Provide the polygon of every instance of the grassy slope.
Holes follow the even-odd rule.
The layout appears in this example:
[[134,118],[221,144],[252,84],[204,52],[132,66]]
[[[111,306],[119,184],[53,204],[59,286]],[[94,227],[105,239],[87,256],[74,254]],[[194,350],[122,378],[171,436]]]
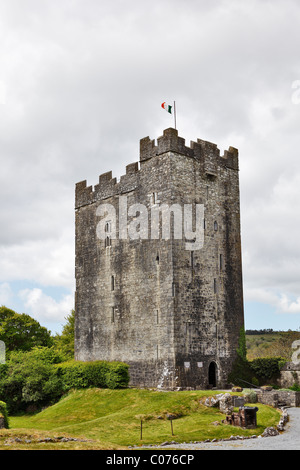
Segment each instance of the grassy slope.
[[[228,437],[232,435],[243,435],[260,434],[266,426],[276,425],[279,420],[279,412],[272,408],[258,403],[259,410],[257,414],[258,426],[255,430],[247,430],[222,424],[215,426],[213,422],[222,420],[225,416],[216,408],[208,408],[200,403],[203,397],[220,392],[196,391],[162,392],[147,390],[128,389],[123,390],[89,389],[74,391],[54,405],[35,415],[10,418],[10,429],[3,432],[23,432],[28,434],[30,429],[40,432],[51,432],[51,434],[83,437],[94,441],[89,448],[118,448],[119,446],[138,445],[142,443],[160,443],[167,440],[174,440],[178,442],[201,441],[207,439]],[[179,417],[173,421],[174,436],[171,435],[171,423],[166,417],[166,413],[174,413]],[[143,417],[143,441],[140,440],[140,425],[141,417]],[[82,444],[82,448],[86,448],[89,444]],[[0,432],[0,449],[2,449],[1,438]]]
[[273,331],[275,332],[255,335],[246,335],[247,355],[248,360],[250,360],[261,357],[279,356],[283,357],[287,360],[291,360],[291,355],[293,352],[291,345],[294,340],[300,339],[300,331]]

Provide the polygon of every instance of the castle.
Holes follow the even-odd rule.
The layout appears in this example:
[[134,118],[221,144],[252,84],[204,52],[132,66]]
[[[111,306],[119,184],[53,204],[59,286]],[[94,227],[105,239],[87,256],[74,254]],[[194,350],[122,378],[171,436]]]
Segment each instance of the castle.
[[98,184],[91,188],[84,180],[76,184],[76,273],[75,316],[75,359],[85,361],[99,360],[122,361],[130,365],[130,384],[137,387],[159,387],[163,389],[226,387],[229,373],[236,357],[240,333],[244,325],[241,250],[238,151],[231,146],[222,157],[216,144],[198,139],[187,147],[176,129],[168,128],[156,142],[147,137],[140,140],[140,161],[127,165],[125,174],[117,181],[110,172],[100,175]]

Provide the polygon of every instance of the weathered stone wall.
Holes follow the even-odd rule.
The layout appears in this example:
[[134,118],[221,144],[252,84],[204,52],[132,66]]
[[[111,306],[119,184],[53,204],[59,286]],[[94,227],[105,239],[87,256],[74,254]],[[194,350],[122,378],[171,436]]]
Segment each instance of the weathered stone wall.
[[[140,169],[138,163],[127,165],[125,174],[118,183],[110,172],[103,174],[94,188],[86,186],[86,181],[76,184],[76,289],[75,358],[81,360],[121,360],[130,364],[131,383],[137,386],[170,388],[184,387],[201,388],[209,386],[209,365],[214,363],[216,382],[210,385],[225,386],[228,373],[235,358],[240,329],[243,325],[243,306],[239,198],[238,154],[236,149],[231,148],[221,157],[216,145],[200,140],[187,147],[175,129],[167,129],[157,141],[157,145],[147,137],[140,141]],[[149,211],[159,209],[162,204],[178,204],[183,210],[184,204],[204,204],[204,248],[192,251],[185,249],[185,239],[152,239],[150,232],[151,222],[149,218],[149,238],[132,240],[118,232],[119,221],[126,216],[128,207],[138,203],[145,205]],[[117,228],[116,239],[112,239],[109,247],[97,237],[96,230],[100,219],[96,212],[98,207],[105,203],[112,204],[116,209]]]
[[288,388],[296,384],[296,385],[300,386],[300,364],[295,364],[292,362],[287,362],[281,370],[280,373],[280,386],[283,388]]
[[300,392],[293,391],[277,390],[268,391],[258,390],[254,390],[257,395],[257,399],[260,403],[275,407],[276,408],[282,406],[296,407],[300,406]]

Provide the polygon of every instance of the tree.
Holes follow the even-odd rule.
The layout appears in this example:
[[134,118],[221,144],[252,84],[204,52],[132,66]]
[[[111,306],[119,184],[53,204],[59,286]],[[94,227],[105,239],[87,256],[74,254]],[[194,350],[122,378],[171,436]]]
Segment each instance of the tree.
[[27,314],[19,314],[12,310],[2,306],[0,309],[0,338],[5,344],[6,352],[17,350],[29,351],[31,349],[36,346],[45,346],[49,347],[53,345],[53,340],[51,337],[51,332],[44,327],[43,327],[35,320]]
[[53,347],[35,347],[28,351],[12,351],[3,371],[0,377],[0,400],[6,401],[10,413],[14,413],[22,410],[26,410],[28,406],[34,406],[38,408],[54,402],[62,396],[62,382],[56,371],[55,364],[60,363],[62,359]]
[[72,310],[69,315],[65,318],[67,321],[62,330],[62,335],[57,334],[54,338],[55,344],[55,348],[59,351],[65,355],[66,359],[74,359],[74,343],[75,321],[75,312],[76,311]]

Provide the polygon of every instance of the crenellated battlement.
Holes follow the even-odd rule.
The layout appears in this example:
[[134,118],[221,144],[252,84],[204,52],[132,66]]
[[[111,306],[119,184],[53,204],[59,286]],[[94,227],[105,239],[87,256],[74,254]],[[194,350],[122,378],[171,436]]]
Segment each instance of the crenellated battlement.
[[137,186],[138,181],[136,176],[139,171],[139,165],[137,161],[126,166],[126,174],[121,176],[119,182],[117,182],[117,178],[112,176],[112,171],[104,173],[99,176],[99,183],[94,186],[87,186],[87,181],[84,180],[76,184],[75,199],[75,208],[82,207],[98,200],[103,200],[116,194],[120,194],[134,190]]
[[82,207],[98,200],[102,200],[117,194],[125,193],[134,190],[138,185],[139,174],[141,170],[149,168],[150,160],[154,158],[169,152],[193,158],[200,162],[202,174],[216,177],[220,168],[229,168],[235,170],[239,170],[238,161],[238,150],[232,147],[225,151],[224,155],[220,156],[220,151],[216,144],[200,139],[195,142],[191,141],[189,147],[185,145],[185,139],[179,136],[177,130],[173,128],[169,128],[164,131],[162,136],[158,137],[156,146],[154,139],[152,141],[148,136],[140,140],[140,169],[139,162],[135,162],[126,166],[126,174],[121,176],[119,182],[112,175],[112,171],[104,173],[99,176],[99,183],[94,186],[87,186],[86,180],[80,182],[76,184],[76,197],[75,208]]
[[[168,152],[172,152],[201,160],[204,165],[204,172],[206,165],[213,167],[219,165],[238,170],[238,150],[232,147],[229,147],[228,151],[225,151],[223,156],[220,156],[220,151],[216,144],[201,139],[197,139],[197,142],[191,141],[190,147],[185,145],[185,139],[179,136],[177,130],[173,128],[164,129],[163,135],[157,139],[157,145],[155,145],[155,141],[150,139],[149,136],[140,140],[140,160],[141,166],[150,159]],[[214,158],[214,162],[210,161]]]

